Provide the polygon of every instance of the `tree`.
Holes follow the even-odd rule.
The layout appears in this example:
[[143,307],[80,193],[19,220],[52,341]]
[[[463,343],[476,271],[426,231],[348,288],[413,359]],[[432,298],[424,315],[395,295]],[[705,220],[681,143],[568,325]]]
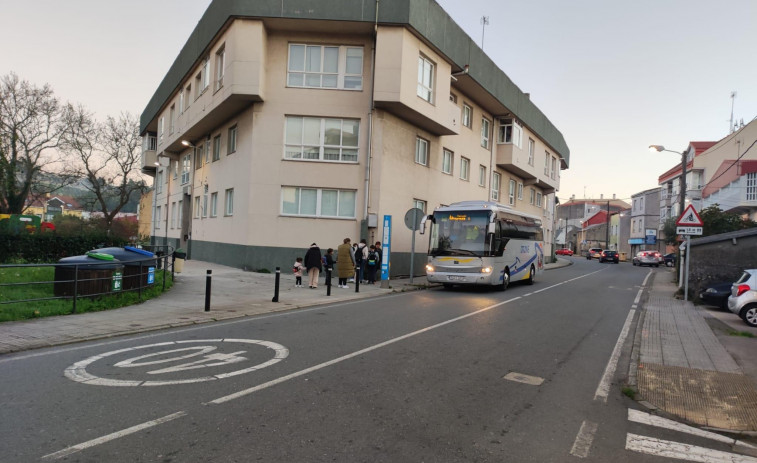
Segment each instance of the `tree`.
[[69,105],[65,107],[64,116],[66,129],[63,135],[61,148],[69,157],[66,170],[66,177],[86,179],[83,184],[89,193],[80,199],[91,209],[102,213],[108,232],[112,229],[114,220],[123,207],[129,203],[134,195],[138,196],[147,189],[141,173],[141,141],[138,122],[135,116],[123,112],[118,119],[109,116],[104,124],[97,122],[92,114],[82,106]]
[[[717,203],[703,209],[699,214],[703,224],[703,236],[715,235],[748,228],[757,227],[757,223],[751,220],[742,218],[739,214],[722,211]],[[672,218],[665,221],[663,228],[663,233],[667,244],[677,244],[676,222],[677,218]]]
[[55,164],[55,149],[59,146],[60,138],[63,128],[61,107],[50,86],[46,84],[40,88],[24,80],[20,80],[15,73],[0,78],[0,213],[19,214],[23,212],[27,200],[34,192],[43,193],[35,185],[36,180],[44,170]]

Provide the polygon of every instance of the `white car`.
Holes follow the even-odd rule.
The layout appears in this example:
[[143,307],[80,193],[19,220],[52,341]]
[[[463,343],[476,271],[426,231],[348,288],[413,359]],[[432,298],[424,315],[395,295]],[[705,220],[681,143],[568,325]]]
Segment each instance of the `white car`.
[[728,299],[728,307],[730,311],[738,315],[750,326],[757,327],[757,269],[744,270],[740,278],[732,285],[731,294]]

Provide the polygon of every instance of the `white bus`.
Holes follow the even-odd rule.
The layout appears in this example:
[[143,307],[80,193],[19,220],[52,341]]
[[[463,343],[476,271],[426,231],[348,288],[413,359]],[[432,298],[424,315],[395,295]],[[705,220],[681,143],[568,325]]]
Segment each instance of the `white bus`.
[[506,206],[492,202],[478,201],[465,201],[438,208],[422,220],[421,235],[425,232],[426,223],[430,222],[430,232],[428,258],[426,269],[428,282],[441,283],[446,287],[454,285],[474,285],[495,286],[504,291],[510,282],[525,281],[531,284],[544,267],[543,233],[541,220],[537,217],[520,212]]

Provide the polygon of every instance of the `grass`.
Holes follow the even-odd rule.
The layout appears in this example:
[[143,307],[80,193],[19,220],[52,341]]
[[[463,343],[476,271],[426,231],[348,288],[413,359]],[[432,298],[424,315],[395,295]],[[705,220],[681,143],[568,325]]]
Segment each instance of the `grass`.
[[[55,298],[53,291],[54,267],[12,267],[0,268],[0,283],[14,285],[0,287],[0,302],[50,298]],[[74,300],[70,297],[52,299],[27,302],[12,302],[0,304],[0,322],[13,321],[52,316],[72,314]],[[77,297],[76,306],[76,313],[90,312],[108,310],[140,303],[139,293],[135,290],[94,297]],[[143,288],[141,297],[142,301],[149,300],[162,294],[163,278],[166,277],[166,291],[173,285],[170,273],[165,273],[161,270],[155,270],[155,284],[148,288]]]
[[751,338],[756,338],[754,337],[756,336],[749,332],[739,331],[729,331],[729,335],[732,336],[742,337]]
[[635,400],[636,392],[633,388],[629,387],[625,387],[622,389],[622,393],[628,397],[633,400]]

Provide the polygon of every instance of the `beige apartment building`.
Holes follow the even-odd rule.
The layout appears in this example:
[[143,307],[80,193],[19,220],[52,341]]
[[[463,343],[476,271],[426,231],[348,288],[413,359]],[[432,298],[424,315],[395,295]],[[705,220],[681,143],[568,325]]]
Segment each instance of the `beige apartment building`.
[[[391,274],[408,274],[412,233],[403,223],[405,213],[415,206],[429,212],[441,205],[466,200],[492,200],[544,218],[547,253],[551,253],[554,199],[560,183],[560,171],[569,167],[569,151],[561,133],[518,87],[504,74],[433,0],[368,0],[334,1],[283,0],[272,7],[266,2],[232,2],[215,0],[208,8],[141,116],[141,130],[144,138],[143,171],[154,176],[152,242],[186,248],[190,257],[250,269],[288,268],[314,241],[323,249],[339,246],[344,238],[383,241],[383,217],[391,215]],[[427,252],[427,236],[416,236],[417,272]]]

